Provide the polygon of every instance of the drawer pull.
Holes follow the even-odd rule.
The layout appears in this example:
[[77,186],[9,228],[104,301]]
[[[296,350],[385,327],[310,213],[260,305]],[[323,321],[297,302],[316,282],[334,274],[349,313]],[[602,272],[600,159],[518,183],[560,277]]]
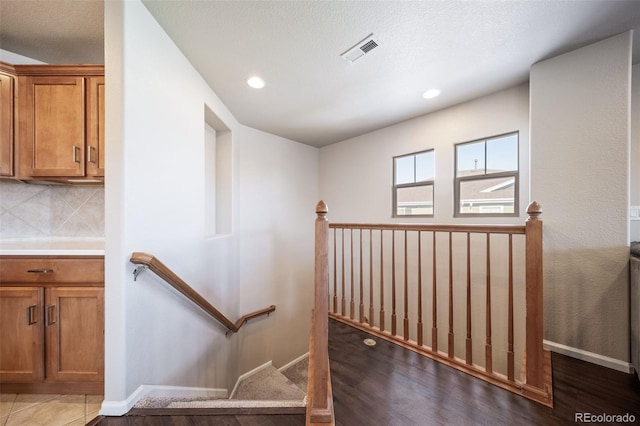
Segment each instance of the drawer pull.
[[32,305],[27,307],[27,325],[32,325],[36,323],[37,323],[37,319],[35,316],[35,308],[37,308],[37,305]]
[[26,271],[29,273],[46,274],[54,273],[53,272],[55,271],[52,269],[30,269]]
[[56,324],[56,319],[54,309],[55,309],[55,305],[49,305],[45,307],[45,325],[48,326],[55,324]]

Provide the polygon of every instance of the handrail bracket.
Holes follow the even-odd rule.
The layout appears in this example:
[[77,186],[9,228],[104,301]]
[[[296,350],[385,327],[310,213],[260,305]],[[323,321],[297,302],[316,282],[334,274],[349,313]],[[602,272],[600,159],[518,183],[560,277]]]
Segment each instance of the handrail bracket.
[[144,270],[149,269],[149,267],[148,265],[143,265],[136,267],[133,271],[134,281],[136,281],[139,274],[140,275]]

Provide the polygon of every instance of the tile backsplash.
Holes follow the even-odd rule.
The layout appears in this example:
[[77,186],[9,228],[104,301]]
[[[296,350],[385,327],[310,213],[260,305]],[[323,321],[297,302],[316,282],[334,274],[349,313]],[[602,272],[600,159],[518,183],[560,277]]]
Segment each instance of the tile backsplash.
[[31,238],[71,237],[76,238],[104,238],[104,186],[78,186],[27,184],[19,182],[0,180],[0,239]]

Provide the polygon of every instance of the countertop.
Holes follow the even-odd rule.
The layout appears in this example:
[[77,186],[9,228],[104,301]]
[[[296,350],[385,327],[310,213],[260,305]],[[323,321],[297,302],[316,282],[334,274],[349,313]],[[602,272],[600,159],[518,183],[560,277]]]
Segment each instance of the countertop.
[[103,256],[105,252],[104,249],[104,239],[90,238],[83,239],[73,238],[51,238],[47,239],[12,239],[0,240],[0,255],[44,256],[52,255],[59,256]]

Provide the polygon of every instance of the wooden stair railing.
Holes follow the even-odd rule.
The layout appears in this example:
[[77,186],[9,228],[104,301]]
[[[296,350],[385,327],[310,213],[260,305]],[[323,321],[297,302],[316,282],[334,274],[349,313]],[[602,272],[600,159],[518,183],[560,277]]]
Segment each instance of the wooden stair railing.
[[[491,383],[548,406],[553,405],[550,354],[543,347],[543,296],[541,208],[537,202],[532,202],[527,209],[529,217],[524,225],[361,224],[330,223],[332,245],[332,287],[324,297],[332,302],[330,317],[417,352]],[[517,378],[515,354],[516,350],[523,353],[523,373]],[[523,336],[517,350],[515,336]]]
[[328,319],[329,273],[328,254],[329,226],[326,216],[328,209],[325,202],[321,201],[316,205],[315,238],[314,307],[312,314],[310,339],[308,381],[306,425],[335,425],[328,353]]
[[274,305],[240,317],[235,323],[230,320],[213,306],[196,291],[165,265],[154,256],[150,254],[139,252],[133,252],[129,261],[149,269],[169,284],[193,303],[219,322],[227,329],[227,333],[231,332],[236,333],[249,320],[263,315],[267,315],[276,310],[276,305]]

